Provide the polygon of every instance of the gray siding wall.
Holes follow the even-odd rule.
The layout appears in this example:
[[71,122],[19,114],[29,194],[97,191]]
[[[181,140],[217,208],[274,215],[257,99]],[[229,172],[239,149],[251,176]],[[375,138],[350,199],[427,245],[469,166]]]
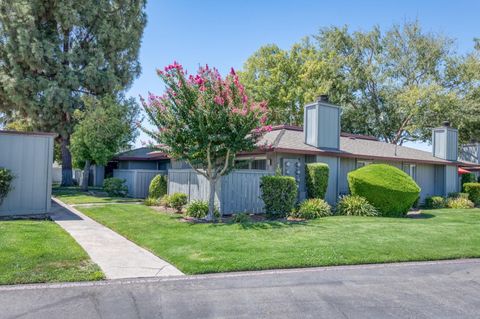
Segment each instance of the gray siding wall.
[[305,155],[294,154],[284,153],[273,153],[272,157],[267,158],[267,161],[271,159],[272,165],[268,167],[268,162],[267,165],[267,170],[273,172],[274,172],[277,167],[283,168],[283,160],[288,159],[298,160],[300,163],[300,180],[298,184],[299,196],[299,200],[303,200],[306,196],[305,170]]
[[459,158],[462,160],[468,161],[474,163],[480,163],[480,143],[476,143],[474,144],[462,145]]
[[128,196],[135,198],[144,198],[148,197],[148,191],[150,183],[153,178],[158,175],[165,175],[168,173],[166,171],[144,170],[133,170],[131,169],[127,170],[117,169],[113,171],[113,176],[117,178],[125,179],[125,183],[128,188]]
[[305,132],[305,143],[321,148],[325,148],[338,149],[340,141],[340,108],[334,105],[319,102],[314,104],[306,105],[304,114]]
[[338,185],[339,191],[339,195],[349,194],[348,176],[348,173],[356,169],[356,160],[352,158],[341,158],[340,160],[339,181],[338,179],[339,187]]
[[[264,209],[264,204],[260,197],[260,178],[273,172],[256,170],[236,170],[223,177],[217,182],[216,188],[215,202],[221,213],[227,215],[234,213],[246,212],[251,213],[261,213]],[[171,194],[177,192],[187,194],[189,201],[194,200],[208,200],[210,187],[207,179],[202,175],[190,169],[170,169],[168,172],[168,193]]]
[[421,164],[416,164],[417,169],[416,178],[416,183],[420,186],[421,190],[420,197],[420,201],[423,202],[427,196],[440,195],[435,193],[435,165]]
[[458,132],[456,129],[443,127],[434,129],[432,134],[433,136],[432,140],[433,146],[432,145],[433,152],[433,156],[444,159],[453,161],[458,159]]
[[0,166],[11,170],[15,177],[13,181],[13,190],[11,190],[0,207],[0,216],[17,215],[42,214],[49,212],[51,203],[51,188],[53,156],[53,136],[45,135],[41,135],[9,134],[0,132]]
[[452,166],[448,165],[449,166],[445,166],[445,187],[446,195],[447,195],[452,192],[457,192],[460,190],[459,189],[458,168],[456,166]]

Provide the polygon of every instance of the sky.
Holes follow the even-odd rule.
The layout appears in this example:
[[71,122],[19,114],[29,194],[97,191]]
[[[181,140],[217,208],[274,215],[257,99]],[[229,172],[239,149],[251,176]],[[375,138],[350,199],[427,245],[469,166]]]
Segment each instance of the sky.
[[[451,1],[371,0],[353,1],[339,0],[333,1],[275,0],[219,0],[215,1],[211,0],[149,0],[146,11],[148,20],[144,33],[140,54],[142,73],[134,82],[126,94],[136,98],[140,95],[146,96],[150,92],[160,95],[163,91],[162,83],[156,74],[156,69],[161,68],[176,60],[191,72],[196,71],[199,65],[207,64],[218,68],[223,74],[232,68],[241,69],[247,58],[263,45],[276,44],[283,49],[287,49],[302,38],[314,34],[321,28],[332,26],[348,26],[350,30],[370,30],[372,26],[377,25],[386,30],[393,24],[400,24],[418,19],[425,31],[438,33],[455,40],[454,49],[460,53],[465,53],[473,49],[473,38],[480,37],[480,1],[474,0],[469,1],[459,0]],[[409,143],[408,146],[431,151],[431,145],[420,143]],[[143,132],[136,141],[136,146],[140,146],[142,141],[149,141]]]

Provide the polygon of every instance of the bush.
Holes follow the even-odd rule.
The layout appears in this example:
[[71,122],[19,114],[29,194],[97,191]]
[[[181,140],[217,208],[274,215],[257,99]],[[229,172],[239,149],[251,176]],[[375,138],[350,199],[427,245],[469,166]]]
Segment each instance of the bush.
[[181,212],[182,208],[187,204],[188,200],[188,198],[186,194],[180,193],[174,193],[168,196],[168,203],[170,207],[174,208],[177,212]]
[[474,207],[474,203],[468,199],[460,197],[456,198],[449,198],[447,201],[447,206],[448,208],[463,209],[467,209],[472,208]]
[[144,205],[149,206],[156,206],[160,205],[160,199],[156,198],[148,197],[144,199]]
[[248,214],[246,213],[238,213],[233,215],[231,221],[233,223],[241,223],[239,224],[248,223],[250,220],[250,218]]
[[7,195],[12,189],[12,182],[14,178],[14,176],[9,169],[3,168],[0,167],[0,205],[2,204]]
[[284,217],[293,210],[297,199],[297,185],[294,178],[289,176],[263,176],[260,183],[261,197],[265,205],[265,210],[268,216]]
[[372,205],[363,197],[356,195],[347,195],[341,197],[338,202],[336,208],[336,212],[338,215],[357,216],[378,216],[378,212],[376,208]]
[[440,196],[430,196],[432,197],[427,197],[425,200],[425,208],[430,209],[438,209],[445,208],[447,203],[446,202],[445,198],[444,198]]
[[167,194],[167,177],[164,175],[156,175],[151,181],[149,187],[149,197],[158,199],[162,197]]
[[123,179],[112,177],[113,178],[108,178],[104,180],[103,185],[104,190],[106,191],[109,196],[114,197],[123,197],[127,196],[128,192],[128,188],[125,184],[125,179]]
[[348,173],[348,179],[349,185],[352,195],[357,195],[363,197],[376,208],[381,216],[398,217],[403,217],[413,205],[420,193],[420,188],[411,177],[401,170],[395,167],[385,164],[371,164]]
[[307,193],[309,198],[317,198],[324,199],[328,187],[329,169],[328,165],[323,163],[310,163],[305,166],[306,183],[307,189]]
[[[207,216],[209,208],[208,205],[208,201],[194,200],[189,203],[186,208],[186,211],[185,215],[190,217],[197,218],[204,218]],[[216,218],[220,217],[220,213],[216,207],[214,211],[214,215]]]
[[171,207],[170,202],[170,197],[169,195],[165,195],[160,199],[159,200],[160,205],[167,207]]
[[302,203],[297,211],[292,211],[289,216],[293,218],[312,219],[329,216],[331,215],[331,206],[327,202],[322,199],[315,198],[313,199],[308,199],[303,202]]
[[463,185],[464,189],[465,192],[468,193],[468,199],[472,201],[475,205],[480,205],[480,183],[467,183]]
[[464,184],[469,183],[474,183],[476,182],[476,178],[474,174],[472,173],[461,174],[461,179],[462,191],[466,192],[465,191]]
[[463,198],[467,199],[469,198],[469,194],[467,193],[456,192],[452,192],[448,194],[447,198]]

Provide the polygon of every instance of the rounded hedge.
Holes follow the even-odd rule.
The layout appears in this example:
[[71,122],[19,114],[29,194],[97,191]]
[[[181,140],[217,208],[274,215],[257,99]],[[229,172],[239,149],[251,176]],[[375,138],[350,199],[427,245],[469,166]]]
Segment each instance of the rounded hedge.
[[349,185],[352,195],[357,195],[363,197],[375,207],[379,212],[381,216],[398,217],[403,217],[413,205],[419,196],[421,189],[410,176],[398,168],[385,164],[371,164],[358,169],[349,173],[348,178]]
[[261,197],[265,205],[265,210],[268,216],[277,217],[284,217],[294,209],[297,198],[298,189],[294,178],[290,176],[270,176],[269,175],[261,177],[260,187],[261,191]]
[[151,181],[149,187],[149,197],[158,199],[162,197],[167,194],[167,177],[163,175],[156,175]]
[[469,199],[476,205],[480,205],[480,183],[465,183],[464,185],[463,183],[464,190],[467,194],[468,192],[468,199]]
[[307,193],[309,198],[317,198],[324,199],[327,190],[329,174],[329,165],[322,163],[310,163],[305,166]]

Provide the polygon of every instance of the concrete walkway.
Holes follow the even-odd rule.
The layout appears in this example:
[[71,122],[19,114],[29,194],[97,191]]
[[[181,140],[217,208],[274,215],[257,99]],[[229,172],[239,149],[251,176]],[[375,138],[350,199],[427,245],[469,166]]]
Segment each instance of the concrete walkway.
[[51,214],[52,219],[64,229],[79,243],[92,259],[103,271],[108,279],[132,278],[141,277],[176,276],[183,275],[177,268],[123,237],[115,232],[91,219],[74,208],[56,199],[53,199]]

